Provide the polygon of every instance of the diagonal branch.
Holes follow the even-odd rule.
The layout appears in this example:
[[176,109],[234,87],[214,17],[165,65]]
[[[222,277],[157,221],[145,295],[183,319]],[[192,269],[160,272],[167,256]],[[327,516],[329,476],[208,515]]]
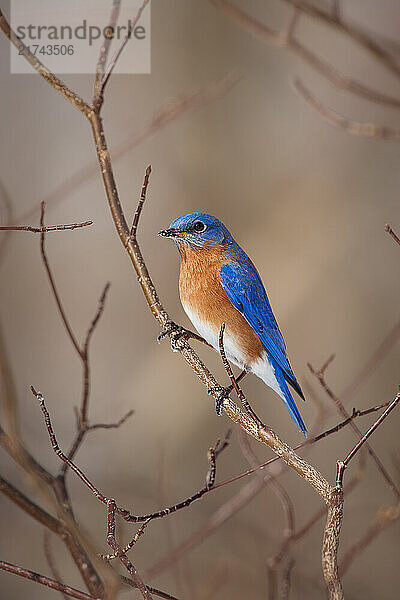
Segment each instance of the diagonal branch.
[[400,239],[390,226],[391,225],[386,224],[385,229],[386,232],[393,238],[396,243],[400,245]]
[[23,55],[33,68],[37,72],[57,91],[76,108],[81,111],[84,115],[88,117],[92,111],[92,107],[88,104],[77,94],[73,91],[59,78],[46,67],[37,57],[33,55],[29,49],[17,36],[14,31],[10,28],[9,24],[2,11],[0,9],[0,28],[5,34],[17,49],[20,55]]
[[[345,75],[339,71],[332,65],[322,59],[297,40],[294,35],[299,13],[304,9],[295,1],[291,2],[295,8],[295,19],[286,30],[281,33],[276,31],[225,0],[210,0],[214,5],[241,27],[264,42],[280,48],[284,48],[302,60],[337,88],[345,90],[364,99],[394,108],[400,109],[400,98],[389,96],[374,88],[368,86]],[[400,76],[400,69],[398,75]]]
[[[312,374],[316,376],[322,387],[328,396],[332,401],[336,407],[340,415],[346,419],[350,417],[340,398],[336,396],[326,382],[324,374],[326,369],[330,362],[328,360],[323,367],[319,371],[315,371],[311,364],[308,362],[308,366]],[[365,439],[363,443],[366,443],[366,447],[369,454],[374,461],[378,470],[398,500],[400,500],[400,492],[398,488],[374,450],[369,443]],[[350,426],[355,434],[360,439],[363,437],[361,432],[356,423],[350,420]]]
[[0,569],[20,576],[53,589],[59,591],[68,596],[80,600],[97,600],[92,596],[48,577],[29,570],[4,561],[0,561]]
[[368,122],[361,122],[349,119],[323,104],[304,84],[299,78],[296,78],[293,83],[295,89],[302,99],[332,126],[353,135],[364,137],[400,142],[400,129],[396,129],[378,125]]

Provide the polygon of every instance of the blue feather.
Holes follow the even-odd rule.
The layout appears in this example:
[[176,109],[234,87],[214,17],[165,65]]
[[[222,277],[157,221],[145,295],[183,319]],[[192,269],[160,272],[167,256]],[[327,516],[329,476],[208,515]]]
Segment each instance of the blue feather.
[[287,358],[285,344],[272,310],[263,284],[255,267],[247,255],[235,242],[231,242],[226,250],[231,258],[230,262],[222,266],[220,270],[221,283],[229,299],[235,307],[245,318],[257,334],[267,354],[268,359],[275,372],[276,377],[283,395],[283,400],[287,407],[293,420],[303,433],[307,432],[306,428],[286,382],[290,384],[304,400],[304,397]]

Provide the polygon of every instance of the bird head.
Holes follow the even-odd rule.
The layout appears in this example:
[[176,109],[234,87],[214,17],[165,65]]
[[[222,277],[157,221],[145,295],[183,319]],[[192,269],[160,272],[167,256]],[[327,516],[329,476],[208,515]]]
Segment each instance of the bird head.
[[169,228],[158,232],[160,236],[171,238],[178,243],[183,243],[200,248],[206,246],[219,245],[227,241],[231,241],[232,237],[227,228],[215,217],[211,215],[199,212],[195,212],[180,216],[171,223]]

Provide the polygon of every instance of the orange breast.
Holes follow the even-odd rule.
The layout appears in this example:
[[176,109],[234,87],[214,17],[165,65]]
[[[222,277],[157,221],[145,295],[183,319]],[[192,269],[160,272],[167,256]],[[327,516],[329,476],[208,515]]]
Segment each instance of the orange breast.
[[231,303],[224,290],[220,280],[219,271],[222,265],[228,262],[222,248],[217,246],[211,246],[199,249],[190,247],[184,242],[180,242],[181,263],[179,284],[180,296],[183,305],[190,307],[191,311],[195,312],[202,321],[209,323],[210,327],[215,327],[219,332],[222,322],[226,323],[226,334],[234,337],[238,346],[247,358],[246,363],[250,365],[255,360],[261,357],[263,353],[263,349],[260,339],[242,315]]

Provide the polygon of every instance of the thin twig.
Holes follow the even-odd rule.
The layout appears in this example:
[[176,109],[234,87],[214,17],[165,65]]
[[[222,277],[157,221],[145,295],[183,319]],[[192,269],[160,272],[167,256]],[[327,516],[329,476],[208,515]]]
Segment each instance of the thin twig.
[[95,98],[98,96],[102,79],[104,75],[105,67],[113,37],[111,34],[114,30],[117,23],[120,11],[121,0],[113,0],[108,26],[107,29],[110,35],[105,35],[100,49],[99,56],[96,68],[96,72],[94,88],[94,96],[93,103],[95,103]]
[[390,226],[391,225],[387,224],[385,226],[385,231],[394,239],[396,243],[400,245],[400,239]]
[[[52,575],[55,580],[64,585],[64,583],[59,572],[56,564],[54,558],[51,545],[49,532],[45,529],[43,537],[43,544],[45,556]],[[63,590],[59,590],[64,600],[68,597]]]
[[[211,0],[214,5],[245,30],[267,43],[287,50],[298,56],[307,64],[336,87],[350,92],[367,100],[395,108],[400,110],[400,98],[394,97],[381,93],[379,89],[372,88],[343,74],[332,65],[322,59],[297,40],[294,35],[296,29],[292,25],[288,31],[281,33],[276,31],[225,0]],[[294,0],[292,4],[296,10],[303,10],[302,6]],[[296,16],[295,26],[298,20],[298,14]]]
[[143,522],[143,523],[135,535],[130,542],[117,553],[109,554],[106,555],[102,554],[98,554],[103,560],[110,561],[114,559],[119,558],[122,554],[126,554],[137,542],[141,536],[144,532],[146,527],[150,523],[151,519],[150,518]]
[[368,439],[375,431],[387,417],[400,401],[400,390],[399,392],[386,409],[368,430],[343,460],[338,462],[343,466],[340,471],[339,484],[342,484],[343,474],[348,465],[360,449],[366,443]]
[[[167,101],[156,111],[150,121],[146,123],[136,132],[129,132],[125,139],[113,148],[113,164],[120,158],[155,135],[165,127],[188,112],[201,107],[212,101],[223,97],[241,79],[238,75],[231,72],[196,92],[175,97]],[[57,206],[85,182],[98,174],[98,161],[93,161],[66,178],[52,191],[43,198],[47,209]],[[16,225],[20,222],[29,219],[41,208],[39,203],[23,213],[15,220],[10,217],[6,222]]]
[[377,368],[381,364],[383,359],[394,346],[400,338],[400,320],[398,320],[377,348],[343,391],[339,396],[342,403],[346,402],[351,399],[357,390]]
[[93,221],[89,220],[84,222],[69,224],[63,224],[59,225],[42,227],[24,226],[0,226],[0,230],[11,231],[26,231],[36,233],[45,233],[54,231],[58,231],[73,230],[77,228],[81,228],[89,226],[93,224]]
[[40,249],[41,255],[52,291],[54,297],[63,323],[68,335],[78,355],[82,358],[82,350],[73,332],[65,312],[55,284],[54,278],[48,261],[45,249],[45,228],[44,224],[45,206],[44,202],[41,203],[40,226]]
[[[310,362],[308,365],[310,372],[315,375],[324,390],[336,407],[340,415],[346,419],[349,419],[350,415],[345,408],[340,398],[336,396],[332,390],[327,384],[324,375],[326,368],[331,361],[329,360],[319,371],[315,371]],[[366,447],[369,454],[374,461],[378,470],[398,500],[400,499],[400,491],[375,451],[368,442]],[[361,432],[356,423],[351,419],[349,423],[356,436],[360,439],[363,437]]]
[[117,555],[120,561],[128,571],[133,581],[145,600],[152,600],[152,596],[149,590],[138,573],[134,565],[123,552],[116,539],[115,533],[116,525],[116,505],[113,499],[107,501],[107,541],[112,549]]
[[0,561],[0,569],[28,579],[35,582],[64,593],[65,594],[70,597],[76,598],[79,600],[95,600],[94,597],[74,588],[68,586],[48,577],[4,561]]
[[37,72],[58,92],[76,108],[82,112],[87,117],[89,116],[93,108],[83,100],[79,95],[74,92],[59,78],[46,67],[29,49],[18,37],[10,27],[9,24],[2,11],[0,9],[0,28],[5,34],[17,49],[20,55],[23,55],[33,68]]
[[219,335],[219,350],[222,361],[225,369],[238,396],[244,407],[246,411],[250,416],[257,424],[260,428],[264,429],[266,427],[256,414],[250,405],[243,392],[239,386],[232,370],[226,357],[223,340],[225,328],[225,323],[222,323],[220,328]]
[[296,91],[308,105],[312,108],[332,126],[347,133],[363,137],[394,141],[400,142],[400,129],[396,129],[384,126],[380,126],[369,122],[361,122],[350,119],[340,114],[324,104],[309,90],[299,78],[294,78],[293,85]]
[[146,197],[146,195],[149,179],[151,172],[151,165],[149,165],[146,170],[143,184],[140,197],[134,217],[130,232],[131,237],[135,238],[140,217]]
[[345,34],[356,43],[369,52],[385,68],[398,78],[400,77],[400,67],[397,61],[390,53],[385,51],[372,37],[355,25],[340,18],[333,12],[325,11],[314,3],[302,0],[286,0],[284,1],[300,10],[305,14]]
[[400,518],[400,502],[395,505],[388,507],[383,507],[379,508],[371,524],[367,529],[344,553],[339,563],[339,571],[342,576],[347,572],[354,559],[359,556],[360,553],[367,548],[372,541],[385,529]]
[[112,58],[101,80],[101,82],[98,86],[98,90],[94,99],[94,106],[98,112],[99,112],[103,103],[105,89],[115,66],[126,45],[131,38],[132,33],[140,18],[146,6],[150,0],[143,0],[143,1],[134,19],[130,21],[126,35],[119,47]]
[[229,445],[228,436],[222,444],[218,439],[216,444],[210,448],[208,453],[209,465],[204,486],[192,495],[184,500],[176,504],[158,511],[144,515],[134,515],[127,510],[118,506],[113,499],[106,496],[92,483],[79,467],[72,462],[70,458],[65,455],[60,448],[56,438],[49,413],[47,409],[43,395],[31,386],[31,390],[33,394],[39,402],[43,415],[48,434],[54,451],[57,455],[78,477],[89,489],[100,502],[108,506],[111,501],[115,504],[115,509],[118,515],[128,522],[141,522],[161,518],[185,508],[200,498],[211,490],[215,486],[216,468],[216,462],[218,455]]

